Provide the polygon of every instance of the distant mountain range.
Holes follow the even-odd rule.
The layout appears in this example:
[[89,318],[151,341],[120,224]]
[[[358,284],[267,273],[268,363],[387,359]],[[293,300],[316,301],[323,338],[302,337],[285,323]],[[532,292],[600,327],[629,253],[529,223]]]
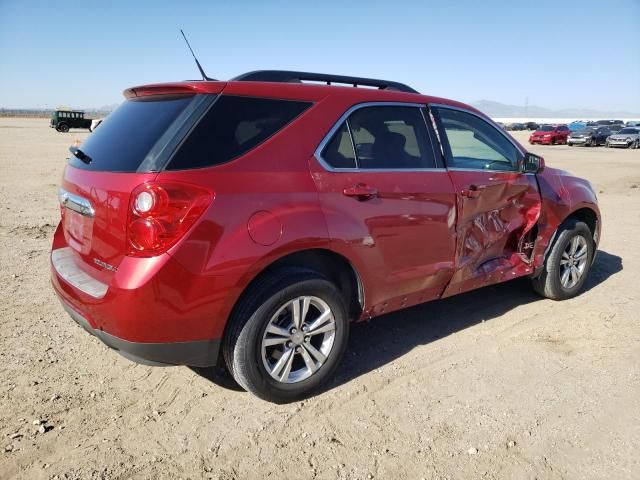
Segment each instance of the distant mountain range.
[[481,100],[471,103],[474,107],[491,117],[498,118],[522,118],[526,117],[535,118],[591,118],[595,117],[602,118],[611,118],[611,119],[640,117],[640,113],[635,113],[623,111],[600,111],[588,109],[572,108],[555,110],[537,106],[531,105],[527,107],[522,106],[510,105],[488,100]]

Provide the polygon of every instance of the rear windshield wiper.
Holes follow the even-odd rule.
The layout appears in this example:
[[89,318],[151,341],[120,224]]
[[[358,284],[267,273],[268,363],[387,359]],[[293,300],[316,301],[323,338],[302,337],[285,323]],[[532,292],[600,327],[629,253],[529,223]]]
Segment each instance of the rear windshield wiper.
[[92,162],[92,158],[84,153],[79,147],[75,146],[69,146],[69,151],[77,158],[83,162],[88,165]]

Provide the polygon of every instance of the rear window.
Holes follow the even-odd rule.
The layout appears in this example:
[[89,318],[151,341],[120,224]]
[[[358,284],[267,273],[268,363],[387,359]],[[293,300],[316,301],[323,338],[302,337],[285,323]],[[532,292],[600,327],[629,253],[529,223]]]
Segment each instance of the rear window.
[[92,159],[88,165],[72,155],[69,162],[72,166],[88,170],[120,172],[136,172],[139,167],[152,148],[169,127],[185,109],[195,97],[191,95],[185,96],[144,97],[127,100],[106,118],[79,148]]
[[236,158],[254,148],[276,133],[311,106],[310,102],[305,102],[248,97],[228,96],[219,96],[219,98],[186,139],[167,166],[167,170],[179,170],[206,167],[221,164]]

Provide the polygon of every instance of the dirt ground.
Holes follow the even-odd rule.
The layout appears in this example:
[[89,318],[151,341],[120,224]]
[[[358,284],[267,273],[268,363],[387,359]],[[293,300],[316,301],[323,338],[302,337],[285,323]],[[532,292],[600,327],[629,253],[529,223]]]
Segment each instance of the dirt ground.
[[[438,479],[640,479],[640,151],[554,146],[531,147],[551,166],[563,168],[590,179],[597,187],[604,219],[601,248],[585,292],[574,300],[555,302],[535,297],[524,279],[407,310],[354,326],[347,356],[329,389],[312,399],[285,406],[272,405],[241,391],[220,371],[195,371],[185,367],[155,368],[133,364],[85,333],[64,312],[50,287],[48,257],[51,237],[59,216],[56,191],[71,142],[86,137],[86,132],[56,133],[45,120],[0,118],[0,478],[49,479],[201,478]],[[527,133],[515,132],[523,142]]]

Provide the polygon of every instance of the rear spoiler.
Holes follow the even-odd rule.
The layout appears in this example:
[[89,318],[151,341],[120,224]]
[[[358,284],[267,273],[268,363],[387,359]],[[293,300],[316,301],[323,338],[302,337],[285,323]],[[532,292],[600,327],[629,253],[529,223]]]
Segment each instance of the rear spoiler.
[[190,82],[172,83],[156,84],[132,87],[123,91],[123,95],[128,99],[139,97],[162,95],[208,94],[219,94],[224,88],[227,82],[197,81],[188,81]]

